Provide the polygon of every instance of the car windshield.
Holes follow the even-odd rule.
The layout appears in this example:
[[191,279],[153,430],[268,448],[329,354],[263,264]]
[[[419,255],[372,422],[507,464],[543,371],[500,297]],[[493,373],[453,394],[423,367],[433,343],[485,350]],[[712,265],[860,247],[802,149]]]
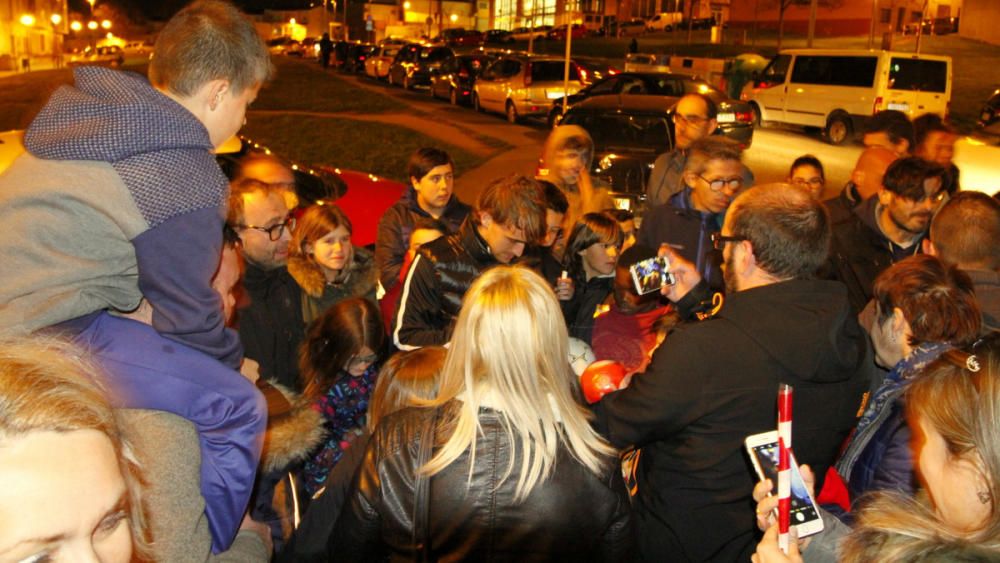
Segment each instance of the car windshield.
[[584,128],[591,136],[598,152],[613,152],[617,150],[658,153],[663,152],[672,146],[668,116],[619,114],[615,113],[601,114],[578,113],[569,111],[562,123],[578,125]]
[[428,62],[437,62],[443,60],[448,57],[451,53],[450,49],[444,48],[438,48],[422,52],[420,56],[421,60]]
[[[531,77],[533,82],[542,82],[563,81],[565,72],[565,65],[563,61],[533,61],[531,67]],[[579,81],[579,74],[576,65],[570,65],[570,80]]]

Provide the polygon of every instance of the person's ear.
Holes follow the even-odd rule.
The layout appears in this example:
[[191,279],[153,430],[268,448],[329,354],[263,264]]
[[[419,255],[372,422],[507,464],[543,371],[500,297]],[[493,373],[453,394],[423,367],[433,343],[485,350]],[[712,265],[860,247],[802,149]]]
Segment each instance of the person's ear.
[[693,172],[689,171],[685,171],[682,176],[684,182],[687,187],[694,188],[698,179],[698,175]]
[[884,188],[880,188],[877,193],[877,197],[879,198],[879,202],[883,207],[887,206],[892,202],[893,194],[888,190]]
[[230,85],[229,81],[222,79],[217,79],[209,82],[207,85],[208,104],[211,111],[215,111],[221,104],[225,95],[229,93]]
[[479,217],[480,223],[485,229],[491,226],[493,222],[491,215],[487,212],[484,211],[479,213]]
[[891,320],[891,329],[896,337],[904,339],[908,338],[911,333],[911,328],[909,323],[906,319],[902,310],[898,307],[894,307],[890,322]]
[[937,257],[939,257],[938,251],[932,241],[928,238],[924,238],[922,241],[922,253],[930,255]]

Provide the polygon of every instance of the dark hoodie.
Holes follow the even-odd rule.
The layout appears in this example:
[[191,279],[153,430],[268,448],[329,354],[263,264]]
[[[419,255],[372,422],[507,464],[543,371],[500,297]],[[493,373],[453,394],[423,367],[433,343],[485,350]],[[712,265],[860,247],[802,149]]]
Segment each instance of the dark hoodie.
[[599,429],[616,447],[641,446],[636,507],[642,559],[662,561],[746,561],[752,552],[755,531],[751,493],[756,480],[744,453],[743,441],[749,435],[775,430],[777,384],[784,382],[794,386],[793,446],[799,462],[810,464],[817,476],[817,488],[856,419],[871,378],[872,355],[867,337],[852,314],[843,285],[827,281],[791,280],[730,294],[718,315],[704,322],[683,325],[668,337],[654,355],[645,373],[636,375],[627,389],[606,396],[597,407]]
[[237,369],[242,353],[236,333],[224,328],[221,299],[209,283],[218,265],[222,246],[223,206],[229,185],[211,152],[213,147],[207,129],[191,112],[156,90],[140,75],[93,67],[75,69],[75,86],[63,86],[55,92],[27,130],[23,141],[28,153],[17,160],[0,183],[0,207],[7,208],[0,215],[15,234],[0,245],[6,275],[0,275],[0,301],[8,305],[0,314],[0,326],[30,331],[79,318],[104,309],[132,310],[144,296],[153,307],[152,326],[162,335],[209,355]]

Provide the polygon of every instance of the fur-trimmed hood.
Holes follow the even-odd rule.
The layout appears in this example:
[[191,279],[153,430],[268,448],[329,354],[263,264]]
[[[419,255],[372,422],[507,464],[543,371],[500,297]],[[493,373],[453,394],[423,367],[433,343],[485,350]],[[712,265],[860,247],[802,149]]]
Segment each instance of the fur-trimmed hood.
[[[325,277],[320,267],[308,257],[302,256],[289,256],[287,267],[289,273],[309,296],[316,298],[321,297],[325,291],[327,284]],[[353,251],[354,256],[348,274],[342,285],[346,293],[354,295],[365,295],[369,290],[363,286],[373,283],[374,261],[371,251],[363,247],[354,246]]]
[[322,443],[326,433],[322,415],[314,409],[295,392],[271,380],[261,385],[268,407],[268,419],[260,465],[262,474],[282,470],[295,462],[303,460]]

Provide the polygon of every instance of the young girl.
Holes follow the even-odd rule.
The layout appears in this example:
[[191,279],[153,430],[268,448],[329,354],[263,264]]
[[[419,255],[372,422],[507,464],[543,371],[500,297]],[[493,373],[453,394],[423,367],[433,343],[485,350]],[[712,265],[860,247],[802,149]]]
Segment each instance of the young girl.
[[304,467],[304,485],[310,496],[322,488],[330,470],[339,460],[350,440],[364,429],[369,401],[376,378],[378,361],[383,351],[385,334],[378,309],[369,299],[355,297],[339,301],[323,313],[310,327],[300,352],[300,368],[304,386],[303,399],[310,402],[324,417],[327,437],[316,453],[307,460]]
[[350,221],[340,208],[333,204],[322,202],[306,209],[298,223],[293,235],[288,262],[288,270],[303,290],[303,319],[308,324],[318,317],[333,304],[350,297],[365,297],[375,302],[375,268],[372,253],[364,248],[354,248],[351,242],[352,227]]
[[564,261],[564,265],[576,288],[573,298],[563,303],[563,313],[571,336],[579,339],[590,345],[595,314],[597,309],[613,290],[614,274],[624,237],[617,220],[603,213],[589,213],[582,216],[573,228],[568,240]]

